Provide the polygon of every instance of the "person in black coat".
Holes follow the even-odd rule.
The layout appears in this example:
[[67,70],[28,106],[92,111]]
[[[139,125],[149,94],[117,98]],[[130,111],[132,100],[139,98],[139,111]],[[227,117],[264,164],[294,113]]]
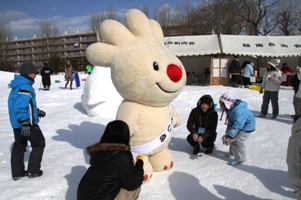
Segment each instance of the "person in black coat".
[[143,169],[143,156],[138,154],[135,165],[129,145],[130,137],[129,128],[127,124],[120,120],[116,120],[109,123],[106,128],[100,142],[91,146],[87,147],[87,151],[90,155],[90,166],[85,174],[80,181],[77,192],[77,200],[105,200],[124,199],[137,199],[140,192],[143,179],[144,170]]
[[196,107],[191,111],[187,123],[187,128],[190,133],[187,137],[188,142],[193,148],[193,154],[198,154],[200,151],[200,144],[206,149],[205,154],[211,154],[214,148],[214,144],[217,135],[216,131],[218,120],[218,115],[214,107],[214,103],[212,97],[209,95],[203,95],[199,100]]
[[232,86],[234,87],[238,87],[238,82],[240,82],[241,68],[238,60],[238,56],[234,56],[234,58],[231,62],[230,69],[231,78]]
[[50,68],[49,68],[47,63],[44,63],[44,65],[42,69],[41,70],[42,82],[44,89],[45,90],[49,90],[50,88],[51,83],[51,79],[50,77],[53,72]]

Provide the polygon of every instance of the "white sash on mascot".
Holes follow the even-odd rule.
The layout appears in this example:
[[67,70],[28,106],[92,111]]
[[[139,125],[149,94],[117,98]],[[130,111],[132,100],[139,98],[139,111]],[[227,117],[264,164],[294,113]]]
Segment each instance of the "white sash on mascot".
[[170,135],[173,127],[173,120],[171,112],[170,113],[170,117],[168,126],[162,134],[152,141],[148,143],[140,145],[135,146],[131,146],[131,151],[133,155],[134,156],[138,156],[136,155],[141,154],[145,155],[149,153],[160,146],[162,144],[163,144]]

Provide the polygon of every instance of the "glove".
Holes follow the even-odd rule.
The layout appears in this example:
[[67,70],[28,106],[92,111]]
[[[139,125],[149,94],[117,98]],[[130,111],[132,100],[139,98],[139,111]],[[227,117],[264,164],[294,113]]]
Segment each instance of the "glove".
[[143,161],[144,156],[140,154],[136,157],[136,163],[139,159]]
[[259,93],[262,94],[263,92],[263,87],[260,87]]
[[45,116],[46,114],[47,113],[42,110],[39,110],[38,108],[38,115],[40,118]]
[[21,123],[22,126],[21,131],[21,135],[23,135],[25,137],[29,137],[31,132],[30,131],[31,126],[29,122],[30,121],[25,121]]

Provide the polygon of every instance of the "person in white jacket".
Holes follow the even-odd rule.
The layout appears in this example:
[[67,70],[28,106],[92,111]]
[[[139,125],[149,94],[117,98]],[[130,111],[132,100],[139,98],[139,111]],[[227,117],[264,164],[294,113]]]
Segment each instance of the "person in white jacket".
[[295,121],[292,127],[291,132],[292,135],[290,136],[288,144],[286,161],[288,168],[288,175],[290,179],[290,184],[292,187],[294,191],[295,196],[297,200],[301,200],[301,118],[300,116],[295,118]]
[[277,67],[277,66],[280,62],[280,60],[278,59],[271,59],[266,63],[268,63],[268,67],[266,72],[264,73],[263,78],[262,85],[261,83],[260,93],[263,93],[263,89],[264,89],[263,100],[261,108],[261,113],[258,117],[266,117],[269,106],[269,102],[271,101],[272,107],[272,119],[276,119],[279,113],[278,96],[278,95],[280,88],[281,83],[283,80],[283,74]]

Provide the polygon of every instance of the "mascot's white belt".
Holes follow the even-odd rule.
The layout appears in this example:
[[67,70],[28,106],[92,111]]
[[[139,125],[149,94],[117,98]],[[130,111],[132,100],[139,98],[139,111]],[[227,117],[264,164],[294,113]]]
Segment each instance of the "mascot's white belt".
[[133,155],[133,156],[137,156],[139,154],[147,154],[149,153],[160,146],[162,144],[163,144],[170,135],[173,127],[173,119],[171,114],[170,112],[170,117],[168,126],[165,131],[161,134],[157,138],[150,142],[145,144],[135,146],[131,146],[131,151]]

